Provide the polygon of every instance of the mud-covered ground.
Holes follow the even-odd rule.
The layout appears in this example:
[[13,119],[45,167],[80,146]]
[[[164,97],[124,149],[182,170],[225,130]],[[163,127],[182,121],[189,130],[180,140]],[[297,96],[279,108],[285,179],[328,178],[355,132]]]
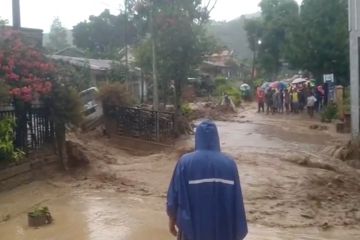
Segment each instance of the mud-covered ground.
[[[312,130],[308,127],[318,123],[304,115],[294,116],[281,115],[269,116],[255,113],[253,106],[248,106],[237,114],[228,118],[228,121],[217,122],[220,132],[222,149],[233,156],[237,161],[241,178],[250,230],[247,239],[251,240],[282,239],[331,239],[360,240],[360,172],[345,163],[330,156],[333,148],[346,142],[348,136],[335,134],[334,125],[326,125],[328,129],[322,130]],[[151,240],[174,239],[167,233],[167,219],[164,211],[167,187],[175,164],[180,154],[192,148],[194,137],[185,137],[177,141],[173,147],[162,147],[156,148],[140,142],[133,142],[104,137],[101,132],[94,131],[85,135],[72,136],[73,140],[81,144],[90,160],[88,167],[65,174],[55,172],[39,181],[0,194],[0,239],[8,240],[39,239],[79,239],[101,240],[112,239],[137,240]],[[26,213],[36,205],[49,206],[55,220],[54,224],[38,229],[31,229],[26,226]]]

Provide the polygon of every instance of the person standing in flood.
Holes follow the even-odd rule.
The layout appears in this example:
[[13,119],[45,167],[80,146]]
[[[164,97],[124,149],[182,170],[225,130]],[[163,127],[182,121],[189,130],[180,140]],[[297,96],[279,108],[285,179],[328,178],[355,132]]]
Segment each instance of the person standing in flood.
[[269,114],[270,111],[272,111],[273,105],[273,93],[271,89],[268,89],[266,92],[265,98],[266,102],[266,114]]
[[284,101],[285,109],[286,113],[289,113],[290,109],[290,104],[291,100],[290,98],[290,94],[287,88],[286,90],[285,88],[284,93]]
[[293,112],[297,114],[299,110],[299,94],[297,90],[294,90],[293,94],[292,95]]
[[262,112],[260,111],[264,112],[265,110],[264,103],[265,105],[265,95],[264,90],[259,87],[257,90],[256,96],[258,105],[258,113]]
[[311,92],[309,97],[307,97],[307,110],[310,117],[313,118],[314,114],[315,106],[315,102],[316,104],[317,100],[313,93]]
[[280,97],[279,99],[279,94],[278,90],[273,89],[272,92],[273,92],[272,99],[272,113],[274,114],[278,111],[279,103]]
[[182,156],[176,165],[167,196],[167,213],[169,217],[169,231],[180,240],[240,240],[244,239],[248,232],[244,206],[237,166],[234,160],[222,153],[220,149],[220,143],[216,125],[210,121],[204,121],[196,128],[195,145],[195,152]]

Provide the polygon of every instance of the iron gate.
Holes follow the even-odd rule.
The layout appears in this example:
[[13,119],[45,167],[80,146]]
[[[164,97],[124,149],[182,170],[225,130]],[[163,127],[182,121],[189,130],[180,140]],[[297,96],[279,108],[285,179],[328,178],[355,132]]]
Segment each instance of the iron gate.
[[174,113],[154,111],[138,108],[120,107],[116,107],[110,110],[110,115],[114,117],[116,121],[117,128],[117,132],[119,135],[132,137],[150,141],[157,141],[161,142],[165,141],[174,137],[175,133],[175,117]]

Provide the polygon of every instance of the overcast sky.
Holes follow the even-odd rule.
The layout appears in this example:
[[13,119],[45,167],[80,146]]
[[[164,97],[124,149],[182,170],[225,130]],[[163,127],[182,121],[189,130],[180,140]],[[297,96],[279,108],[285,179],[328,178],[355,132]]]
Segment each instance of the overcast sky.
[[[44,29],[47,33],[54,18],[58,16],[65,27],[70,29],[75,25],[80,22],[87,19],[91,15],[98,15],[106,8],[110,9],[113,14],[117,14],[124,0],[20,0],[22,18],[21,16],[22,26],[25,27],[37,28]],[[261,0],[218,0],[218,3],[212,13],[211,17],[216,20],[231,20],[244,14],[254,13],[259,11],[258,5]],[[12,16],[11,4],[13,0],[0,0],[0,18],[7,19],[11,22]],[[209,0],[203,0],[204,3]],[[296,1],[301,2],[301,0]]]

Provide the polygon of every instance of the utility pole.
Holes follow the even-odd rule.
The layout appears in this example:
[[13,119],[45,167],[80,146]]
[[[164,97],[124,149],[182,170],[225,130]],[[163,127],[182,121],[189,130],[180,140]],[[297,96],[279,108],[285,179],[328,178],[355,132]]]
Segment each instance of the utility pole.
[[152,61],[153,81],[153,108],[156,113],[156,121],[155,119],[156,127],[156,139],[158,142],[160,138],[159,113],[159,101],[158,88],[157,67],[156,43],[156,36],[154,26],[154,13],[155,9],[154,2],[151,3],[150,17],[150,21],[152,49]]
[[20,5],[20,0],[12,0],[12,5],[13,21],[13,27],[16,29],[20,29],[21,27],[21,22]]
[[152,62],[153,82],[153,107],[155,111],[158,111],[159,109],[159,103],[158,88],[157,69],[157,65],[156,46],[156,39],[154,27],[154,3],[152,3],[151,8],[150,25],[151,23],[151,32],[152,52]]
[[125,39],[125,67],[126,65],[125,74],[125,79],[127,87],[129,87],[129,69],[128,52],[128,0],[125,0],[125,19],[126,17],[125,24],[125,35],[124,33]]
[[349,0],[349,7],[348,5],[349,13],[349,21],[350,43],[350,65],[351,87],[351,107],[352,129],[352,136],[354,140],[358,140],[360,135],[359,136],[360,124],[359,120],[360,114],[360,98],[359,94],[360,88],[359,89],[360,81],[360,2],[357,0]]
[[256,43],[254,45],[253,58],[252,67],[251,78],[251,82],[254,83],[255,79],[256,64],[256,60],[258,53],[260,49],[259,50],[261,43],[262,45],[262,41],[259,38]]

